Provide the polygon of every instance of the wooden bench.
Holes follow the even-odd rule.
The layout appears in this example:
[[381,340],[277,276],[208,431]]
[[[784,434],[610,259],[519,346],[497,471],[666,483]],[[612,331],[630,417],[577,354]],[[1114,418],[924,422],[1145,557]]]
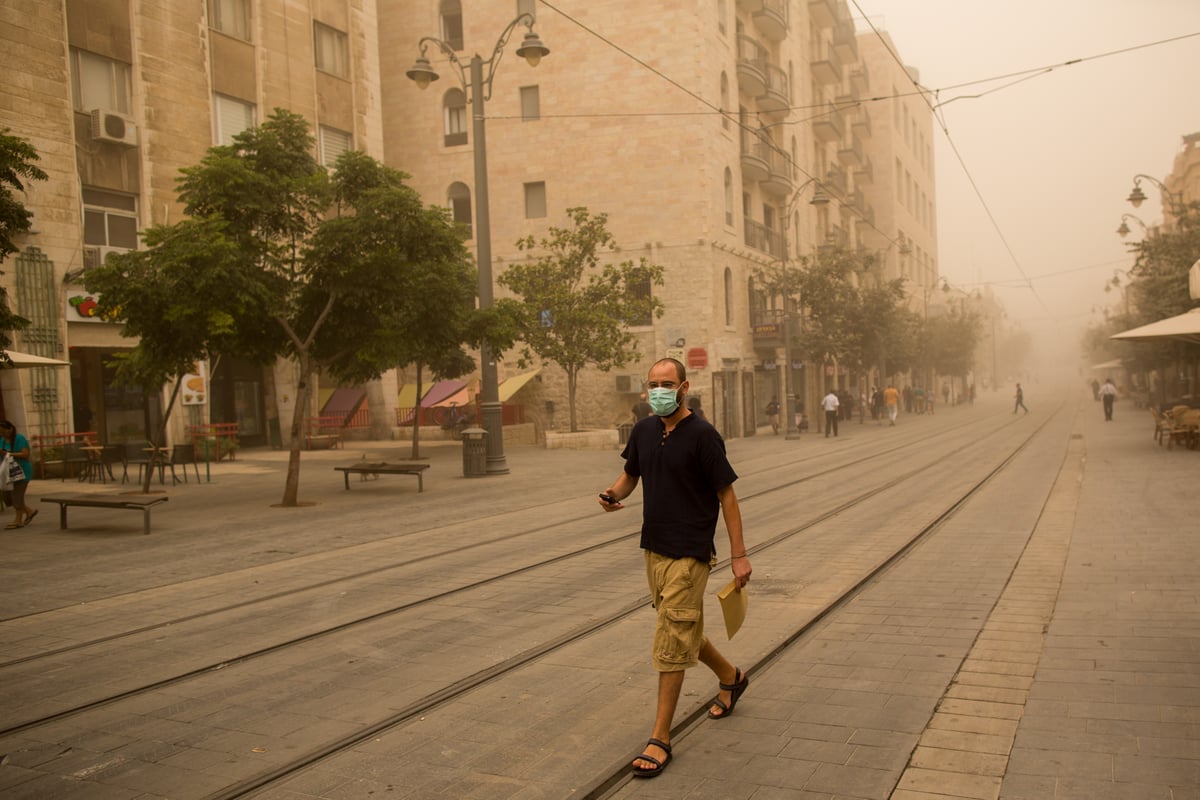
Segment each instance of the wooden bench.
[[334,416],[320,416],[305,419],[305,448],[310,450],[315,449],[335,449],[343,444],[344,419]]
[[423,472],[428,469],[430,465],[425,463],[385,462],[361,462],[350,466],[334,467],[335,470],[343,472],[346,491],[350,489],[349,474],[362,474],[364,481],[368,475],[377,477],[381,474],[403,474],[414,475],[418,477],[419,493],[423,491]]
[[67,494],[41,497],[41,502],[58,503],[60,510],[60,529],[67,529],[67,509],[71,506],[138,510],[143,511],[143,531],[147,536],[150,532],[150,511],[154,505],[167,502],[168,497],[161,495],[137,495]]

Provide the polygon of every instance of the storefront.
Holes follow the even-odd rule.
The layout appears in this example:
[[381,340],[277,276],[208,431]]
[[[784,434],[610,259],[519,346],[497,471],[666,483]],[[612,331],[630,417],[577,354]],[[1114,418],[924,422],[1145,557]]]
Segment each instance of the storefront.
[[236,423],[238,427],[238,440],[241,446],[263,446],[268,444],[268,429],[264,398],[266,382],[264,377],[265,369],[242,359],[222,357],[213,361],[215,365],[210,382],[210,418],[206,421],[214,423]]

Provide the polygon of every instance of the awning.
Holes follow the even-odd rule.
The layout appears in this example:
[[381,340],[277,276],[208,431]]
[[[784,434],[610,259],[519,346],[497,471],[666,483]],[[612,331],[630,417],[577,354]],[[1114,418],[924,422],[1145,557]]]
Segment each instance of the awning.
[[[457,380],[443,380],[434,384],[421,400],[421,407],[431,407],[444,405],[460,392],[465,392],[467,384],[463,381]],[[466,403],[465,397],[459,405]]]
[[499,402],[506,402],[521,389],[531,380],[540,373],[540,368],[530,372],[510,377],[500,384],[498,388]]
[[1200,345],[1200,308],[1195,308],[1185,313],[1113,335],[1112,339],[1128,341],[1154,341],[1162,339],[1178,340]]
[[1124,368],[1124,365],[1122,359],[1116,359],[1094,365],[1092,365],[1090,369],[1099,371]]
[[11,363],[0,362],[0,368],[29,368],[53,366],[70,366],[70,362],[11,350],[4,351]]
[[416,393],[417,389],[416,384],[406,384],[401,386],[398,395],[398,407],[402,409],[407,408],[412,408],[416,406],[417,397]]

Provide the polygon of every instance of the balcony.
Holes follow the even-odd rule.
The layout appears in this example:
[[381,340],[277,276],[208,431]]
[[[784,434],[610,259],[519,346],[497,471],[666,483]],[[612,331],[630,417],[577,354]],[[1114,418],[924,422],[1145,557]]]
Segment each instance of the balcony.
[[870,114],[866,106],[860,106],[851,124],[852,131],[858,136],[863,139],[870,139],[872,135],[872,127]]
[[843,142],[838,151],[838,160],[843,166],[850,167],[856,167],[861,165],[865,159],[864,149],[861,141],[857,135],[852,130],[847,140]]
[[845,171],[835,166],[831,166],[824,177],[824,182],[830,194],[839,199],[845,198],[848,192],[847,177]]
[[819,57],[810,64],[813,79],[822,85],[832,86],[841,84],[843,65],[834,48],[827,42],[823,42],[820,47],[818,53]]
[[770,173],[770,163],[772,146],[757,135],[744,129],[741,132],[741,160],[743,180],[756,182],[765,180]]
[[785,113],[790,109],[790,87],[787,73],[778,65],[766,63],[765,87],[764,92],[757,98],[758,110],[772,114]]
[[789,26],[788,0],[760,0],[761,6],[753,11],[752,16],[757,29],[767,39],[777,42],[786,38]]
[[761,183],[761,187],[764,192],[778,198],[783,198],[790,194],[794,185],[792,165],[790,159],[784,151],[778,148],[769,147],[768,175]]
[[811,0],[808,4],[810,18],[814,27],[823,28],[833,28],[838,21],[837,0]]
[[862,190],[857,188],[850,194],[850,204],[860,215],[865,216],[867,207],[865,196]]
[[873,184],[874,180],[873,169],[873,163],[868,156],[864,163],[854,170],[854,178],[856,185],[862,185]]
[[849,75],[852,92],[859,98],[870,95],[870,88],[869,73],[865,64],[858,63],[852,68]]
[[744,241],[747,246],[777,258],[782,257],[782,236],[777,232],[754,220],[745,219]]
[[826,108],[825,113],[813,119],[812,130],[815,137],[822,142],[836,142],[841,140],[845,129],[842,114],[836,105],[829,103]]
[[761,96],[765,91],[767,83],[767,69],[768,53],[766,49],[751,37],[745,34],[740,34],[737,41],[738,52],[737,71],[739,92],[753,98]]
[[858,60],[859,54],[854,24],[847,11],[840,15],[834,27],[833,46],[839,57],[844,63],[852,63]]

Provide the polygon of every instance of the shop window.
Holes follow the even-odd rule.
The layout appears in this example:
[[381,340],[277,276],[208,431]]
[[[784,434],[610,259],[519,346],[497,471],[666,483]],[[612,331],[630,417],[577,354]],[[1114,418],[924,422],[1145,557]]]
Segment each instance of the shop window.
[[444,146],[464,145],[468,143],[466,101],[466,97],[463,91],[459,89],[449,89],[443,97],[444,127]]

